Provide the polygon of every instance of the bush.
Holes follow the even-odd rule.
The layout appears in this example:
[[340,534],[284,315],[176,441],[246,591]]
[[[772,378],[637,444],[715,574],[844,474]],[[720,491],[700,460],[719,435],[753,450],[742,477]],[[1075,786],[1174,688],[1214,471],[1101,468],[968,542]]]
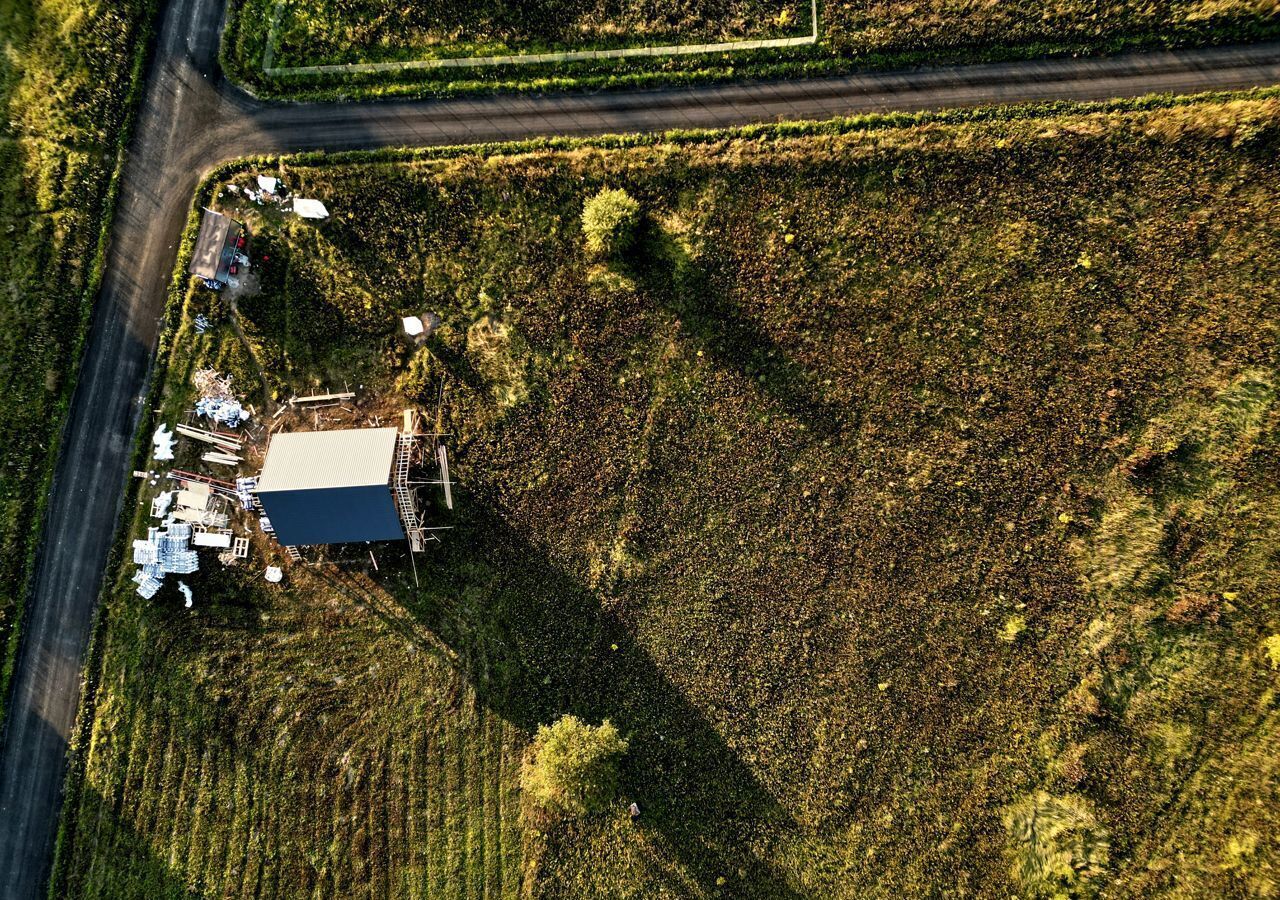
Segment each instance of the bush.
[[1015,880],[1033,897],[1088,897],[1095,892],[1098,878],[1105,873],[1109,855],[1108,833],[1098,824],[1087,800],[1074,795],[1056,797],[1041,791],[1026,797],[1006,810],[1003,819],[1014,861],[1012,873]]
[[614,256],[628,249],[633,240],[640,215],[640,204],[624,191],[619,189],[603,189],[584,204],[582,221],[587,247],[591,252],[604,256]]
[[522,787],[533,802],[546,812],[581,815],[601,809],[617,794],[619,780],[618,763],[628,746],[607,718],[598,728],[567,714],[550,726],[540,726],[522,773]]

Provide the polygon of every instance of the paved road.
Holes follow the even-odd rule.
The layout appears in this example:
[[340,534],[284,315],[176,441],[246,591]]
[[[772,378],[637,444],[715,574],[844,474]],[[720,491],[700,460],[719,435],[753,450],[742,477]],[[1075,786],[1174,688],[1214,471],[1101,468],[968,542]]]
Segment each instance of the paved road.
[[790,83],[712,87],[638,93],[335,105],[262,106],[220,79],[215,63],[223,0],[170,0],[164,11],[147,88],[124,177],[108,263],[54,484],[33,597],[30,601],[0,760],[0,899],[25,900],[42,896],[57,822],[68,745],[80,692],[80,673],[104,566],[118,519],[131,442],[139,417],[178,238],[193,190],[202,174],[222,159],[254,152],[460,143],[556,134],[578,135],[702,126],[720,126],[881,110],[913,110],[1033,100],[1088,99],[1280,84],[1280,44],[1082,60],[1041,61],[855,76]]

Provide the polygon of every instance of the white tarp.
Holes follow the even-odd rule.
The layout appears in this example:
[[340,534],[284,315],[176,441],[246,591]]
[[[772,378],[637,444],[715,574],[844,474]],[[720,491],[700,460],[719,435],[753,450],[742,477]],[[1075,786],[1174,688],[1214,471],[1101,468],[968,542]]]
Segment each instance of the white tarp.
[[169,431],[166,425],[162,423],[157,428],[152,437],[154,447],[153,458],[158,461],[172,460],[174,456],[173,449],[174,438],[173,433]]
[[278,179],[268,176],[258,175],[256,179],[258,185],[261,190],[268,194],[273,194],[277,191]]
[[425,329],[423,322],[419,317],[415,316],[402,317],[402,324],[407,335],[412,336],[417,336],[422,334]]
[[311,219],[324,219],[328,217],[329,213],[323,202],[315,199],[295,198],[293,202],[293,212],[302,218]]

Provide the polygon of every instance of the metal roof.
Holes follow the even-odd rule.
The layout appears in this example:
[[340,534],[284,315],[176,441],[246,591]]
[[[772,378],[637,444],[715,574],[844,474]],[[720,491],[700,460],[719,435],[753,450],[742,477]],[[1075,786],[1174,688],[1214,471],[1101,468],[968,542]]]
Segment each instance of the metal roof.
[[382,428],[280,433],[271,438],[262,472],[257,485],[258,494],[344,487],[385,486],[390,483],[397,443],[397,428]]
[[235,220],[211,210],[205,209],[202,218],[188,271],[195,276],[212,280],[224,280],[227,276],[231,261],[235,251],[233,245],[243,228]]
[[277,540],[284,546],[306,546],[367,541],[401,540],[405,537],[391,487],[384,484],[363,486],[259,492],[258,497],[270,521]]

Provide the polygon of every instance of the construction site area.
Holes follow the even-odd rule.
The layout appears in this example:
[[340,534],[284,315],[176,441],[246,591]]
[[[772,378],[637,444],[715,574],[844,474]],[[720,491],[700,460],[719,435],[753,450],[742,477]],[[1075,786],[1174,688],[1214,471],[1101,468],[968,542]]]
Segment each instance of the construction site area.
[[[214,355],[246,361],[254,375],[245,384],[211,366],[193,367],[182,392],[175,392],[152,436],[148,467],[133,473],[143,484],[139,504],[150,504],[146,535],[132,540],[135,592],[146,600],[156,597],[170,579],[187,608],[194,606],[193,578],[203,565],[258,572],[267,583],[280,584],[292,565],[338,560],[378,569],[378,543],[399,542],[408,549],[411,561],[451,526],[432,522],[429,508],[453,509],[447,446],[438,427],[445,388],[443,375],[434,382],[434,407],[427,410],[349,383],[285,397],[266,389],[266,377],[241,321],[236,299],[259,292],[248,227],[232,215],[276,223],[291,213],[304,220],[329,216],[321,201],[290,198],[281,180],[259,174],[251,186],[224,185],[230,214],[204,208],[188,271],[206,291],[194,293],[187,332]],[[388,328],[407,349],[420,347],[440,320],[432,313],[389,319]]]

